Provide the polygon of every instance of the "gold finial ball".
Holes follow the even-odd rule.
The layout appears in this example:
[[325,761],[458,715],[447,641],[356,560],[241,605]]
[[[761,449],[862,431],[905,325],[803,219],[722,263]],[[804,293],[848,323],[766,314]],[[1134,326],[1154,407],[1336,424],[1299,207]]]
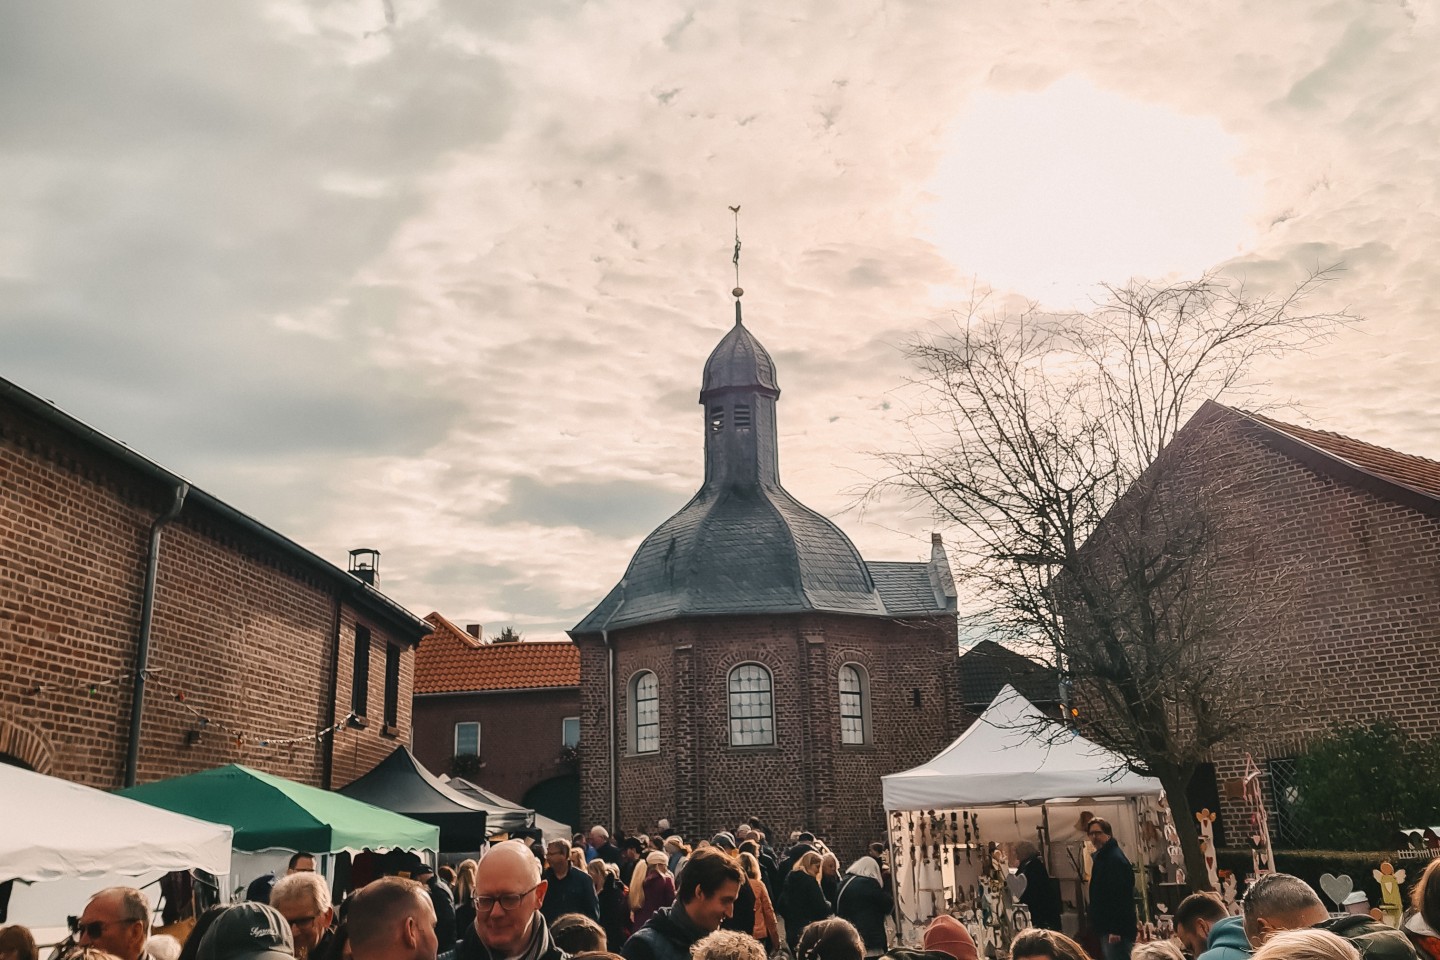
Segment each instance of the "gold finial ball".
[[743,288],[736,286],[732,291],[732,296],[738,298],[742,297],[744,292]]

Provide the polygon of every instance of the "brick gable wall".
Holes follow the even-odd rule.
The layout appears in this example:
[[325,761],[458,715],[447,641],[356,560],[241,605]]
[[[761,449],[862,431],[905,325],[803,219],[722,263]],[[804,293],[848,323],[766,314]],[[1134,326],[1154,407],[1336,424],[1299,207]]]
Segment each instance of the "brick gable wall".
[[[167,508],[171,492],[151,479],[8,407],[0,407],[0,664],[0,752],[51,774],[103,788],[118,786],[123,778],[132,685],[128,677],[87,692],[84,685],[134,670],[150,523]],[[192,509],[163,531],[151,641],[151,667],[158,670],[147,686],[137,779],[144,782],[238,761],[307,783],[323,785],[323,751],[315,742],[283,747],[238,746],[219,726],[277,738],[308,734],[330,723],[330,668],[337,606],[335,594],[296,564],[252,537]],[[336,786],[358,776],[408,737],[413,650],[401,656],[400,721],[396,737],[384,737],[379,724],[384,682],[384,643],[401,641],[372,622],[371,726],[340,733],[335,758]],[[342,637],[337,719],[348,711],[353,609],[341,608]],[[213,723],[203,728],[176,699],[177,690]],[[185,743],[191,730],[199,730],[198,742]]]
[[[1440,657],[1440,517],[1398,503],[1374,491],[1352,487],[1323,470],[1323,460],[1310,465],[1282,452],[1260,434],[1237,425],[1226,430],[1226,468],[1247,481],[1243,490],[1251,507],[1274,521],[1263,533],[1263,554],[1270,563],[1290,565],[1299,571],[1293,617],[1277,635],[1252,637],[1274,654],[1272,685],[1285,707],[1268,715],[1260,732],[1215,753],[1217,778],[1239,777],[1245,751],[1251,751],[1264,769],[1265,758],[1295,756],[1306,742],[1335,724],[1391,718],[1411,733],[1427,739],[1440,735],[1440,718],[1433,709],[1440,687],[1433,665]],[[1239,806],[1227,801],[1223,808],[1229,822],[1243,827]]]
[[[617,649],[617,727],[620,737],[619,826],[629,831],[651,828],[660,817],[669,818],[688,840],[699,839],[756,815],[784,834],[804,826],[826,836],[842,857],[857,857],[868,842],[884,835],[879,776],[922,763],[961,732],[954,617],[904,621],[828,615],[802,615],[673,621],[618,632],[610,637]],[[605,712],[605,651],[597,637],[579,639],[582,659],[582,811],[587,824],[609,821]],[[776,731],[774,747],[730,747],[728,741],[728,674],[733,665],[759,661],[771,671]],[[656,672],[660,691],[660,750],[639,757],[629,751],[628,682],[642,668]],[[872,742],[861,746],[840,744],[838,668],[849,661],[862,665],[869,675]]]

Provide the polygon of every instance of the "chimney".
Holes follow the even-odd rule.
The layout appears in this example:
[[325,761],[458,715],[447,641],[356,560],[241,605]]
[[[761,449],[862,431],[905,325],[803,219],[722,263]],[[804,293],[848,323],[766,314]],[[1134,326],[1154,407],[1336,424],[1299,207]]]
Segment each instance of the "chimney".
[[349,551],[349,563],[348,572],[357,579],[373,587],[379,588],[379,575],[378,571],[380,552],[372,548],[357,548]]
[[483,640],[483,625],[479,623],[470,623],[465,625],[465,630],[468,635],[477,640]]

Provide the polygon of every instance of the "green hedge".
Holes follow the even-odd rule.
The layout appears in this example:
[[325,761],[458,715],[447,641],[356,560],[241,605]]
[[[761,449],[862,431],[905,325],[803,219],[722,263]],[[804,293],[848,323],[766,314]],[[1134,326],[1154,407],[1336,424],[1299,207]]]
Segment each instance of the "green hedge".
[[[1354,889],[1366,892],[1372,907],[1380,905],[1380,889],[1372,874],[1382,861],[1390,861],[1398,869],[1406,870],[1406,879],[1401,889],[1407,901],[1411,888],[1430,861],[1422,859],[1401,861],[1396,859],[1393,851],[1364,852],[1311,850],[1275,850],[1276,870],[1299,877],[1311,885],[1320,894],[1327,908],[1333,906],[1320,888],[1319,879],[1322,874],[1347,875],[1353,880]],[[1249,848],[1219,850],[1218,863],[1220,869],[1232,870],[1242,883],[1253,867]]]

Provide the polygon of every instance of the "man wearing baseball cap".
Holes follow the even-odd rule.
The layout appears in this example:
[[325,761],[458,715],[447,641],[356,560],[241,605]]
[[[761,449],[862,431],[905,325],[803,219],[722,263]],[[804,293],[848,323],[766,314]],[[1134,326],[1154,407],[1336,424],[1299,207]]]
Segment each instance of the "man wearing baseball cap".
[[236,904],[225,910],[211,925],[199,945],[198,960],[294,960],[293,941],[289,923],[276,908],[253,901]]

